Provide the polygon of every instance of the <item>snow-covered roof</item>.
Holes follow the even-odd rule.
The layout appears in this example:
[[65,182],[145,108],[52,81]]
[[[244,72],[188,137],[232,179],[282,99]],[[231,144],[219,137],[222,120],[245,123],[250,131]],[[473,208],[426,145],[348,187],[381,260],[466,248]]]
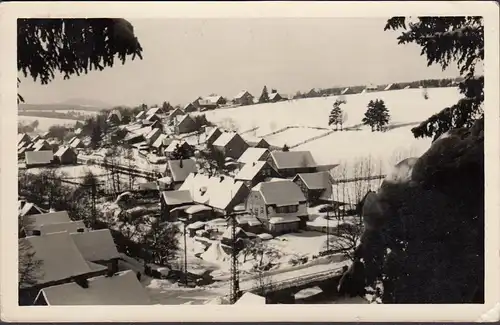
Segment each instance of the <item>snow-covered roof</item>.
[[39,272],[35,273],[36,283],[40,284],[55,281],[66,279],[72,277],[89,273],[93,271],[89,265],[84,259],[68,232],[59,232],[41,236],[32,236],[19,239],[19,247],[27,247],[34,255],[34,259],[41,262],[39,268]]
[[23,217],[23,224],[24,228],[28,231],[35,230],[40,230],[41,226],[51,224],[71,222],[71,220],[68,215],[67,211],[59,211],[57,212],[52,212],[40,214],[31,215],[27,215]]
[[331,176],[328,172],[324,171],[323,172],[307,173],[303,173],[297,174],[295,178],[301,178],[304,183],[308,189],[313,190],[324,189],[331,188],[333,182]]
[[248,181],[253,180],[256,175],[263,169],[267,162],[263,161],[256,161],[252,163],[246,163],[235,176],[235,179],[240,180]]
[[206,139],[207,137],[207,140],[214,136],[220,136],[221,133],[222,135],[222,131],[217,127],[212,127],[208,133]]
[[120,121],[122,120],[122,118],[121,114],[119,110],[114,110],[110,112],[108,116],[108,120],[109,119],[114,115],[117,116]]
[[55,152],[54,156],[61,157],[66,153],[66,152],[71,150],[71,148],[64,146],[65,147],[60,147],[56,153]]
[[19,133],[18,136],[18,143],[20,143],[22,141],[29,141],[31,140],[28,134],[24,133]]
[[76,232],[71,234],[71,236],[82,255],[87,261],[105,261],[120,257],[109,229],[102,229],[100,230],[96,230],[85,232]]
[[[240,227],[236,227],[235,232],[236,238],[240,237],[242,238],[246,238],[247,236],[246,232],[241,228]],[[227,227],[222,236],[222,238],[227,239],[231,239],[232,237],[232,227],[230,226],[231,227]]]
[[26,202],[22,208],[21,208],[19,212],[19,216],[23,217],[33,208],[37,210],[39,214],[42,214],[43,212],[38,206],[33,203],[29,202]]
[[212,210],[211,208],[204,205],[194,205],[187,207],[185,210],[186,213],[191,215],[200,212],[204,211],[208,211]]
[[114,274],[112,277],[105,276],[101,276],[88,279],[88,288],[84,288],[75,283],[71,283],[45,288],[40,291],[48,305],[118,305],[150,305],[152,303],[145,289],[141,284],[133,271],[129,270]]
[[185,115],[185,113],[182,109],[178,108],[175,108],[174,110],[170,112],[169,116],[184,115]]
[[45,235],[53,233],[61,232],[65,231],[69,233],[76,232],[80,229],[85,229],[85,225],[84,225],[83,221],[72,221],[68,222],[54,223],[48,224],[44,224],[40,226],[40,231],[41,235]]
[[164,144],[164,140],[168,138],[169,137],[165,134],[160,134],[157,139],[153,142],[152,147],[158,148],[162,146]]
[[150,108],[146,113],[147,116],[155,115],[161,113],[161,108],[159,107],[152,107],[154,108]]
[[250,292],[245,292],[240,299],[237,300],[235,304],[250,305],[265,305],[266,303],[266,298],[255,294]]
[[346,94],[349,90],[351,88],[348,87],[344,89],[341,93],[341,95],[342,95]]
[[146,112],[145,111],[141,111],[136,115],[136,119],[140,119],[144,117],[146,114]]
[[150,139],[158,134],[162,132],[159,128],[155,128],[151,130],[150,130],[145,136],[146,139]]
[[261,240],[269,240],[273,239],[273,236],[270,234],[266,233],[262,233],[257,235]]
[[270,93],[268,96],[270,100],[274,100],[275,98],[279,96],[279,97],[283,97],[277,92],[273,93]]
[[261,160],[268,152],[269,154],[269,150],[264,148],[260,148],[248,147],[243,153],[238,160],[239,163],[246,163],[244,164],[255,162]]
[[305,202],[306,200],[304,195],[299,186],[290,180],[283,179],[274,181],[262,182],[256,185],[252,190],[260,192],[266,204],[271,204],[280,206],[297,204],[300,202]]
[[391,89],[393,85],[392,83],[390,84],[389,84],[385,87],[384,91],[387,91]]
[[35,151],[42,151],[43,147],[50,146],[45,140],[41,139],[34,144],[33,149]]
[[297,217],[291,217],[284,216],[280,217],[272,217],[269,219],[269,223],[273,224],[288,223],[298,222],[301,220]]
[[77,148],[82,143],[80,139],[77,138],[75,139],[71,142],[70,141],[70,146],[73,148]]
[[172,140],[172,141],[165,150],[165,151],[169,153],[174,152],[178,144],[180,146],[190,145],[184,140]]
[[205,97],[199,101],[200,105],[213,105],[217,104],[218,101],[222,99],[222,96],[216,95],[212,96],[209,96]]
[[213,144],[214,146],[225,147],[231,140],[237,136],[240,136],[235,132],[223,132],[215,141]]
[[205,227],[205,222],[200,221],[196,221],[196,222],[190,224],[186,226],[186,229],[195,230],[201,229],[201,228]]
[[316,167],[317,165],[312,155],[309,151],[274,151],[270,153],[270,154],[276,165],[278,169],[298,168],[311,167]]
[[167,205],[172,206],[193,202],[192,195],[191,197],[191,192],[188,190],[177,190],[175,191],[164,191],[163,190],[162,195]]
[[248,91],[244,90],[240,92],[233,98],[236,99],[240,99],[248,93],[249,95],[253,97]]
[[198,170],[196,163],[193,159],[183,159],[181,168],[181,160],[167,160],[167,167],[170,172],[174,182],[183,182],[188,176],[191,173],[197,172]]
[[201,204],[205,204],[211,207],[224,210],[230,205],[233,200],[235,195],[243,189],[246,188],[243,182],[234,180],[234,179],[228,176],[212,177],[202,174],[191,173],[186,179],[184,183],[181,186],[179,190],[186,190],[190,191],[193,201]]

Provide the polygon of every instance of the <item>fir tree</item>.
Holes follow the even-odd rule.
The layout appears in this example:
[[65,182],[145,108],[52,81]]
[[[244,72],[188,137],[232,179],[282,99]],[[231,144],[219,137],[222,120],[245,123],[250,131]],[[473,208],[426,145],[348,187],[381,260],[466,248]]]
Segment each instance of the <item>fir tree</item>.
[[263,91],[262,89],[262,93],[259,99],[259,103],[265,103],[269,102],[269,96],[267,88],[267,86],[264,86]]
[[471,127],[476,120],[484,118],[483,106],[484,98],[484,76],[475,76],[476,66],[484,61],[484,30],[482,17],[459,16],[457,17],[419,17],[410,23],[406,17],[394,17],[388,20],[384,30],[404,30],[398,38],[398,44],[415,43],[422,48],[421,53],[426,56],[428,65],[439,64],[444,71],[452,62],[456,62],[461,74],[465,79],[459,83],[460,92],[465,96],[457,102],[459,103],[446,108],[430,117],[412,130],[415,137],[438,137],[442,134],[454,128]]
[[329,116],[329,125],[335,125],[337,131],[339,123],[341,126],[341,130],[342,130],[344,119],[344,114],[340,106],[340,105],[345,103],[345,101],[338,99],[334,102],[334,104]]

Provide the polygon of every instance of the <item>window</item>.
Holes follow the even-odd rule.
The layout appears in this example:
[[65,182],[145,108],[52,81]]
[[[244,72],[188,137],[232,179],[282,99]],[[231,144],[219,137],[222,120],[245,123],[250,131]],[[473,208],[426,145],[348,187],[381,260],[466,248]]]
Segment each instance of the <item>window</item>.
[[260,214],[264,214],[265,212],[264,211],[264,207],[261,207],[260,212]]
[[298,206],[296,205],[289,205],[291,206],[287,206],[277,207],[276,210],[277,213],[296,213],[298,210]]

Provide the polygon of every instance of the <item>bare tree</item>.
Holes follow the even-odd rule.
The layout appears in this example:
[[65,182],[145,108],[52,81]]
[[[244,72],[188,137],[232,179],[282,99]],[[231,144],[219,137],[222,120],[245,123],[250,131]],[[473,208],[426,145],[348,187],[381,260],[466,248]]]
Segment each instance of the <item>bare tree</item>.
[[268,272],[272,266],[278,259],[282,257],[282,253],[275,248],[261,241],[251,241],[244,250],[244,255],[251,255],[254,261],[252,269],[255,275],[254,278],[254,283],[257,294],[264,295],[271,289],[273,284],[272,277]]
[[355,250],[359,243],[359,241],[363,231],[363,227],[359,224],[347,223],[343,223],[337,227],[338,231],[337,231],[336,235],[329,238],[330,241],[328,245],[331,250],[342,253],[346,257],[352,261],[356,260],[355,259]]
[[26,239],[19,239],[18,250],[19,254],[18,261],[19,268],[18,269],[18,284],[19,288],[28,287],[32,286],[36,284],[41,272],[42,261],[38,260],[35,256],[33,249],[29,243]]

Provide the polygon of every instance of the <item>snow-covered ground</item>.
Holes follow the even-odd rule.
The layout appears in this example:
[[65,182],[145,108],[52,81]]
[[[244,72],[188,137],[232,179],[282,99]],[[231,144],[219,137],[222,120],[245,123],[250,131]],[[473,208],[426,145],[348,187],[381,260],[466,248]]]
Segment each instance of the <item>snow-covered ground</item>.
[[[233,124],[242,132],[259,126],[260,133],[267,129],[271,132],[290,125],[328,127],[328,115],[337,96],[329,97],[313,98],[237,107],[203,112],[209,121],[222,124],[228,124],[228,119],[232,120]],[[390,112],[391,116],[391,123],[395,124],[419,122],[446,107],[456,103],[460,97],[458,88],[428,88],[429,100],[424,100],[421,89],[407,89],[348,95],[343,97],[348,101],[342,108],[347,114],[347,121],[343,127],[347,127],[360,124],[370,100],[383,99]]]
[[301,142],[307,139],[312,138],[327,132],[327,130],[317,129],[305,127],[290,128],[280,132],[259,138],[263,132],[250,132],[243,135],[243,138],[248,141],[254,141],[256,142],[263,138],[270,144],[276,146],[282,147],[286,144],[288,146],[292,146]]
[[31,116],[18,116],[18,122],[25,124],[29,124],[35,121],[36,120],[38,120],[39,124],[37,128],[37,132],[43,132],[48,131],[50,127],[54,125],[69,126],[74,126],[77,121],[75,120],[67,119],[51,118]]

